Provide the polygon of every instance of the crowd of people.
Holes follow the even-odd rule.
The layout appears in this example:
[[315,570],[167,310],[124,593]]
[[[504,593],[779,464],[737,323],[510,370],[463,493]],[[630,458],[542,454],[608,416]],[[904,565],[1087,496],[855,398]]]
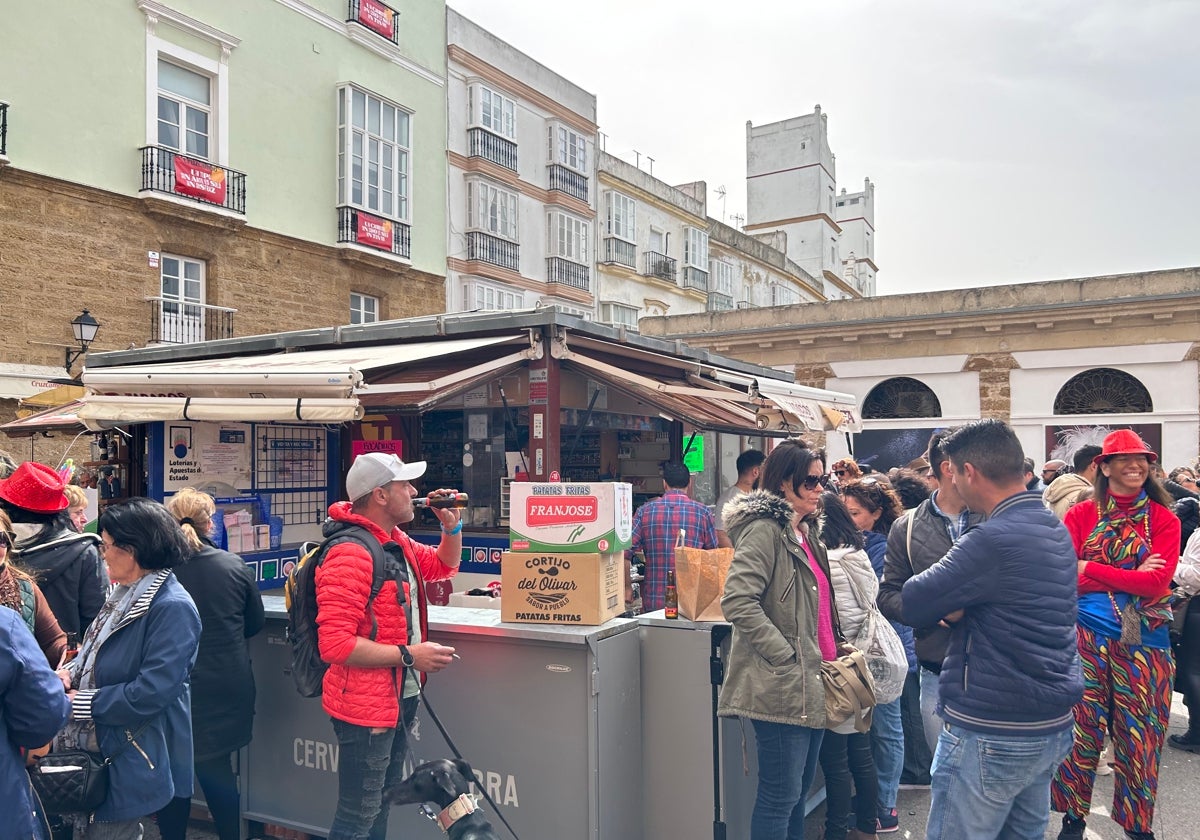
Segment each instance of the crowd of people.
[[[1190,710],[1200,710],[1200,598],[1200,504],[1194,467],[1163,470],[1156,455],[1134,431],[1120,430],[1038,470],[1006,423],[987,419],[936,433],[923,457],[885,475],[846,458],[826,467],[824,453],[792,440],[746,459],[756,483],[734,486],[717,511],[720,538],[735,547],[722,605],[734,631],[718,714],[751,719],[758,753],[759,782],[749,835],[754,840],[802,839],[805,803],[818,764],[827,788],[822,840],[860,839],[897,831],[896,790],[902,784],[931,787],[928,839],[1043,838],[1052,812],[1062,814],[1058,840],[1084,838],[1096,774],[1114,775],[1113,798],[1108,814],[1132,840],[1151,840],[1162,745],[1200,753],[1200,713],[1190,717],[1188,732],[1165,739],[1172,689],[1180,689]],[[908,652],[909,673],[901,699],[876,706],[870,731],[826,724],[821,665],[846,652],[874,608],[893,623]]]

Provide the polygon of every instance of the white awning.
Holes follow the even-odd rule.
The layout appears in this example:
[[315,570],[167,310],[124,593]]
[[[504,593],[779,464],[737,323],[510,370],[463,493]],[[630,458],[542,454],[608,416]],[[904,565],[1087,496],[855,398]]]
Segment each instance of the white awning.
[[791,425],[801,425],[813,431],[861,432],[862,426],[855,398],[851,395],[758,377],[752,384],[751,393],[772,404],[759,409],[755,424],[761,429],[776,429]]
[[103,428],[118,422],[123,424],[173,420],[214,421],[336,423],[361,419],[363,412],[356,398],[331,399],[325,398],[270,398],[256,399],[152,397],[117,397],[91,395],[84,400],[77,413],[78,418],[90,428]]
[[464,339],[451,339],[405,344],[288,352],[257,356],[246,356],[84,370],[81,380],[93,393],[108,396],[230,398],[290,397],[305,396],[343,399],[352,396],[364,381],[363,371],[400,367],[417,362],[505,343],[529,342],[526,334]]
[[56,367],[11,363],[2,363],[0,367],[0,399],[22,399],[55,387],[54,379],[63,379],[66,375],[63,367]]

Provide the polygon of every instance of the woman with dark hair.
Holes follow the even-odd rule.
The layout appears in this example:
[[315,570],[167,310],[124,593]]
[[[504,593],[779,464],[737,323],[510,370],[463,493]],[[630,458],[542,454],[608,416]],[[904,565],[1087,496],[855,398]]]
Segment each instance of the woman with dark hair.
[[[900,698],[892,702],[876,705],[871,734],[879,787],[879,832],[884,833],[898,831],[898,814],[896,803],[904,762],[904,738]],[[903,512],[901,502],[892,488],[869,476],[841,487],[841,491],[847,511],[864,536],[867,553],[878,581],[883,576],[887,537],[892,524]],[[896,622],[890,622],[905,646],[910,672],[919,668],[912,629]]]
[[0,482],[0,506],[11,518],[17,538],[15,546],[23,569],[33,575],[64,632],[79,634],[85,630],[103,605],[108,584],[101,567],[96,534],[80,534],[73,528],[63,479],[54,469],[38,462],[24,462],[6,479]]
[[[878,784],[870,734],[857,732],[853,718],[826,732],[822,741],[819,757],[826,788],[825,840],[845,840],[876,836]],[[863,537],[837,493],[827,492],[821,495],[822,511],[820,537],[828,556],[834,600],[842,634],[848,639],[856,639],[878,593],[878,583],[865,550]],[[852,831],[848,824],[852,815],[856,827]]]
[[725,524],[735,550],[722,601],[724,615],[734,629],[718,710],[720,716],[750,718],[754,727],[758,756],[759,780],[749,840],[802,840],[804,833],[805,798],[814,775],[826,723],[824,691],[820,676],[822,662],[837,658],[836,622],[825,548],[809,534],[823,488],[828,485],[822,454],[800,441],[789,440],[776,445],[763,464],[758,490],[732,500],[725,509]]
[[[192,677],[192,723],[195,776],[203,791],[220,840],[240,840],[240,803],[237,778],[232,765],[233,753],[251,741],[255,699],[255,686],[246,640],[258,633],[265,624],[264,609],[256,582],[245,562],[236,555],[217,548],[209,539],[215,507],[212,496],[188,487],[168,498],[166,507],[179,522],[192,554],[187,562],[175,570],[175,576],[193,599],[200,614],[203,627]],[[157,814],[162,840],[184,840],[191,804],[191,796],[179,794]]]
[[1150,467],[1158,458],[1134,431],[1124,429],[1109,433],[1095,462],[1098,466],[1093,497],[1070,508],[1064,520],[1079,557],[1079,603],[1077,631],[1085,694],[1075,708],[1074,746],[1051,783],[1052,809],[1064,813],[1060,840],[1083,838],[1105,731],[1111,734],[1114,759],[1112,819],[1124,828],[1127,838],[1151,839],[1160,758],[1170,710],[1174,667],[1169,638],[1172,613],[1169,601],[1170,585],[1179,559],[1180,523],[1169,508],[1173,500],[1154,477]]
[[139,840],[142,834],[140,817],[157,811],[177,796],[190,796],[193,784],[189,677],[196,655],[201,626],[196,607],[170,570],[190,557],[191,550],[177,522],[161,504],[141,497],[106,507],[98,521],[102,552],[114,588],[85,635],[77,658],[60,673],[71,699],[71,719],[53,743],[56,750],[86,749],[104,754],[111,762],[107,799],[90,815],[74,815],[75,840],[94,833],[105,840]]

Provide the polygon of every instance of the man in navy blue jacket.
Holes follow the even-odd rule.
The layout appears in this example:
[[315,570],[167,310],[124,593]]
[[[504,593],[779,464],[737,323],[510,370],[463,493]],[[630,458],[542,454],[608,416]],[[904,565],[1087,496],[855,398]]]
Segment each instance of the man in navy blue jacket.
[[982,420],[962,426],[947,437],[943,447],[952,464],[955,488],[972,511],[989,514],[987,521],[968,530],[941,561],[904,583],[901,614],[910,626],[929,626],[943,619],[953,628],[939,683],[939,711],[944,721],[933,765],[932,800],[926,840],[1042,839],[1049,819],[1049,780],[1072,746],[1073,706],[1081,698],[1083,686],[1077,650],[1077,560],[1069,533],[1041,501],[1039,492],[1025,490],[1022,447],[1011,429],[999,420]]

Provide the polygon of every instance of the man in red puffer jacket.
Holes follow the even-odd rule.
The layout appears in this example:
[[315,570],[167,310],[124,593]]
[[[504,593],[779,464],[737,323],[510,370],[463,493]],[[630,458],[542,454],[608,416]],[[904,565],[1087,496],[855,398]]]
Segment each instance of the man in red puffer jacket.
[[331,717],[339,747],[339,799],[329,835],[330,840],[385,840],[388,810],[382,807],[382,789],[401,780],[408,731],[418,708],[418,680],[451,664],[454,649],[428,640],[424,581],[447,579],[457,573],[462,547],[460,511],[435,508],[443,534],[437,549],[415,542],[397,527],[413,519],[416,490],[410,482],[425,474],[426,462],[406,464],[393,454],[369,453],[356,458],[345,478],[350,501],[333,504],[323,530],[328,538],[352,525],[362,527],[383,546],[388,559],[384,583],[368,609],[375,564],[368,549],[351,539],[331,546],[315,574],[320,658],[330,664],[323,681],[322,704]]

